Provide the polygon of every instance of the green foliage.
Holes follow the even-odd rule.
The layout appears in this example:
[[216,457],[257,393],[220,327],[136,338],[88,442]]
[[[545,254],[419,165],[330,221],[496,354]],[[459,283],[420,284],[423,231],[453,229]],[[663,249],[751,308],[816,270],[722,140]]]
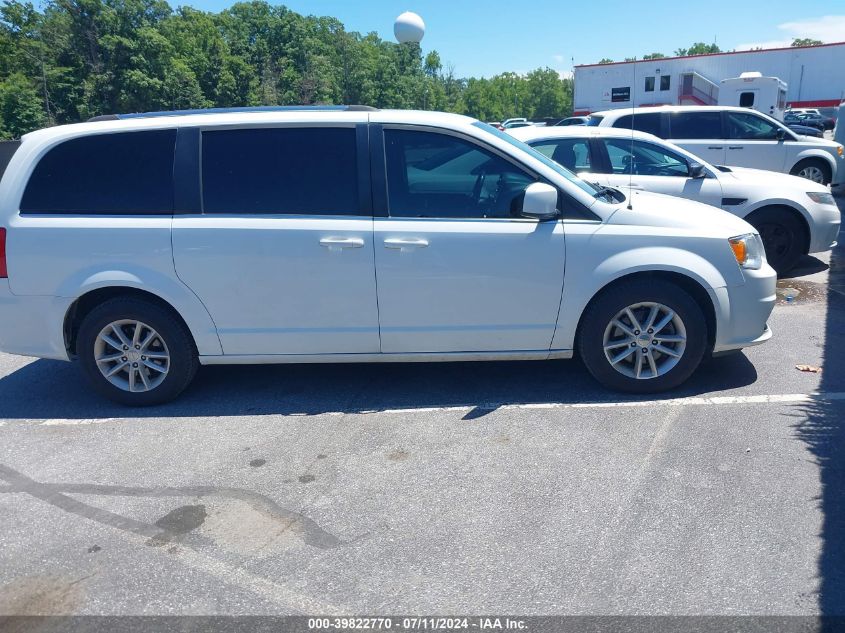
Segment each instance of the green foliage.
[[609,58],[603,58],[597,63],[602,64],[606,64],[613,63],[613,60]]
[[333,103],[374,105],[378,107],[436,109],[463,113],[484,119],[501,119],[512,116],[563,117],[572,113],[572,84],[548,67],[523,75],[505,73],[489,78],[460,79],[434,50],[423,56],[419,44],[393,44],[376,36],[346,31],[343,24],[331,17],[304,16],[262,0],[239,2],[218,14],[185,7],[172,10],[165,0],[46,0],[37,6],[27,0],[0,0],[0,137],[15,137],[41,126],[79,121],[98,114],[190,108]]
[[710,54],[722,52],[716,43],[710,44],[706,44],[702,42],[697,42],[688,48],[682,48],[676,49],[675,54],[678,56],[686,56]]
[[667,56],[663,54],[658,52],[653,52],[655,53],[651,53],[643,55],[641,59],[646,60],[661,59],[666,57]]
[[794,38],[791,44],[792,47],[807,46],[818,46],[824,43],[820,40],[809,38]]

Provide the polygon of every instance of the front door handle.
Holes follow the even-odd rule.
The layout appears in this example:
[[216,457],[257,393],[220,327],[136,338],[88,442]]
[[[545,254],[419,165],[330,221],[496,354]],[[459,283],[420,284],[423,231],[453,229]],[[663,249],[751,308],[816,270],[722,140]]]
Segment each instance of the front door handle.
[[721,146],[708,146],[708,148],[706,149],[713,150],[720,150],[724,148]]
[[427,240],[420,238],[388,238],[384,240],[384,247],[391,249],[398,249],[403,251],[415,248],[422,248],[426,247],[430,244]]
[[320,245],[326,247],[330,250],[337,250],[347,248],[360,248],[364,246],[364,240],[361,238],[326,237],[325,237],[320,239]]

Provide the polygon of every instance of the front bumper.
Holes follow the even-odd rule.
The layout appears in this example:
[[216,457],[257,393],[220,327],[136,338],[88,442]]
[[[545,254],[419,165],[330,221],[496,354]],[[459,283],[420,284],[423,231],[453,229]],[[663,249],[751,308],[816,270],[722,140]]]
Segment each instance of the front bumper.
[[766,323],[776,303],[776,273],[767,263],[759,270],[742,270],[746,282],[740,286],[719,288],[713,291],[717,313],[717,329],[713,352],[715,354],[760,344],[770,339],[773,334]]
[[0,279],[0,351],[12,354],[63,360],[69,360],[64,341],[64,317],[73,300],[68,298],[62,298],[46,296],[15,296],[10,289],[8,279]]
[[841,214],[838,208],[832,205],[816,205],[809,209],[813,222],[811,229],[810,241],[808,253],[813,253],[824,252],[832,249],[836,245],[840,228],[841,220]]

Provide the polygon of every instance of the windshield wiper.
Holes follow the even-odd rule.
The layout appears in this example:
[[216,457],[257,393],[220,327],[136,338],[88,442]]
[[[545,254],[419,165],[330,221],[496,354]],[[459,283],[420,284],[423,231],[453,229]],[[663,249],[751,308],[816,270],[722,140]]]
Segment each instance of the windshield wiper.
[[618,189],[601,185],[597,183],[590,183],[597,188],[597,190],[594,197],[606,196],[618,202],[624,202],[626,199],[625,195]]

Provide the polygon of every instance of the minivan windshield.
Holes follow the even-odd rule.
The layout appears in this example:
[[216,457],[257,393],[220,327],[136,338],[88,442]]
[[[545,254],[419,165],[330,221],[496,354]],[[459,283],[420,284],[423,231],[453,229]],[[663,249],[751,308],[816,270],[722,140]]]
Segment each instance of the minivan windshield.
[[508,134],[480,121],[475,121],[473,125],[496,136],[513,146],[535,158],[554,171],[565,178],[570,182],[592,196],[605,198],[609,202],[617,202],[611,195],[606,193],[603,188],[584,181],[572,172],[535,149]]

